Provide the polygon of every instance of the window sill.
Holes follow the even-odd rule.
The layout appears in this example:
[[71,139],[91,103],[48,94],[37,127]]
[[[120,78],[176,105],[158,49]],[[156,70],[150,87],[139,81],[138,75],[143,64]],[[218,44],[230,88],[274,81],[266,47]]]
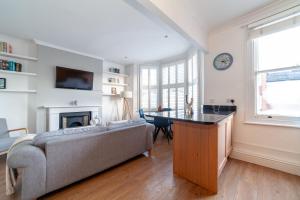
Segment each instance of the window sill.
[[298,121],[288,121],[272,120],[255,119],[249,119],[244,122],[245,124],[254,125],[272,126],[283,127],[296,128],[300,128],[300,122]]

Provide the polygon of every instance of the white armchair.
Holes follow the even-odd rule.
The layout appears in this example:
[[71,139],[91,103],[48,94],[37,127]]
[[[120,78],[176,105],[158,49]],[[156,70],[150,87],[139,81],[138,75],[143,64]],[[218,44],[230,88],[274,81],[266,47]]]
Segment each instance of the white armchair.
[[27,128],[20,128],[16,129],[8,130],[6,120],[5,118],[0,118],[0,155],[6,154],[10,147],[16,139],[18,137],[10,137],[10,132],[20,131],[24,131],[27,135],[28,131]]

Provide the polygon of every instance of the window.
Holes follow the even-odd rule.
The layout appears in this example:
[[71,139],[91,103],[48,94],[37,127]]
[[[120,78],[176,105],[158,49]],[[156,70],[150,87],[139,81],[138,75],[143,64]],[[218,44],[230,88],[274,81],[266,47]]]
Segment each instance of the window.
[[146,110],[155,110],[157,109],[158,97],[158,84],[157,67],[153,66],[142,66],[140,72],[140,107]]
[[199,92],[198,83],[198,61],[197,54],[195,54],[190,58],[188,60],[188,96],[189,102],[192,97],[193,99],[193,108],[194,110],[198,110],[198,101],[199,103],[198,96],[198,90]]
[[180,62],[169,64],[162,67],[162,107],[166,108],[179,109],[184,109],[184,104],[185,104],[184,100],[185,90],[185,63],[184,61],[180,61]]
[[254,117],[263,119],[287,121],[298,121],[300,118],[300,41],[300,26],[294,23],[294,19],[289,18],[289,19],[279,21],[268,26],[253,29],[249,32],[252,50],[251,49],[253,61],[252,59],[254,87],[253,91],[254,103],[253,102]]

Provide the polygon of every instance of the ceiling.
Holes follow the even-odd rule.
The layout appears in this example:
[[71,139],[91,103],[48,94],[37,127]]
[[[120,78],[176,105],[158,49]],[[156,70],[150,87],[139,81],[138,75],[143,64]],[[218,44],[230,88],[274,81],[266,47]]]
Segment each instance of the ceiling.
[[[54,45],[80,52],[97,56],[120,64],[143,63],[160,60],[181,54],[188,50],[191,46],[190,42],[166,25],[155,22],[122,0],[42,0],[44,1],[30,0],[23,1],[17,0],[0,0],[1,11],[0,16],[0,30],[2,33],[27,39],[36,39]],[[191,17],[207,30],[210,30],[217,27],[221,24],[263,5],[271,2],[271,0],[183,0],[176,2],[180,8],[187,10]]]
[[183,9],[189,10],[190,15],[209,31],[216,28],[221,25],[235,18],[243,15],[260,7],[270,3],[275,0],[185,0],[180,2],[182,10]]
[[154,22],[130,6],[122,0],[56,0],[45,0],[41,1],[31,0],[22,1],[18,0],[1,0],[0,5],[1,9],[0,18],[0,31],[3,33],[27,39],[34,39],[46,42],[50,44],[101,57],[108,60],[123,64],[140,63],[159,60],[169,57],[184,53],[190,47],[190,43],[173,30],[166,26]]

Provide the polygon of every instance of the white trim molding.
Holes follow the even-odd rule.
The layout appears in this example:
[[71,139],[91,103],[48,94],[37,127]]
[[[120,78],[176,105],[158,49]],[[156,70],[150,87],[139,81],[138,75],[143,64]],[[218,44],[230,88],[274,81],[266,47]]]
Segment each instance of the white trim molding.
[[299,161],[300,153],[296,152],[291,152],[279,149],[264,147],[258,145],[235,142],[233,145],[233,149],[230,157],[236,159],[256,164],[274,169],[300,176],[300,163]]

